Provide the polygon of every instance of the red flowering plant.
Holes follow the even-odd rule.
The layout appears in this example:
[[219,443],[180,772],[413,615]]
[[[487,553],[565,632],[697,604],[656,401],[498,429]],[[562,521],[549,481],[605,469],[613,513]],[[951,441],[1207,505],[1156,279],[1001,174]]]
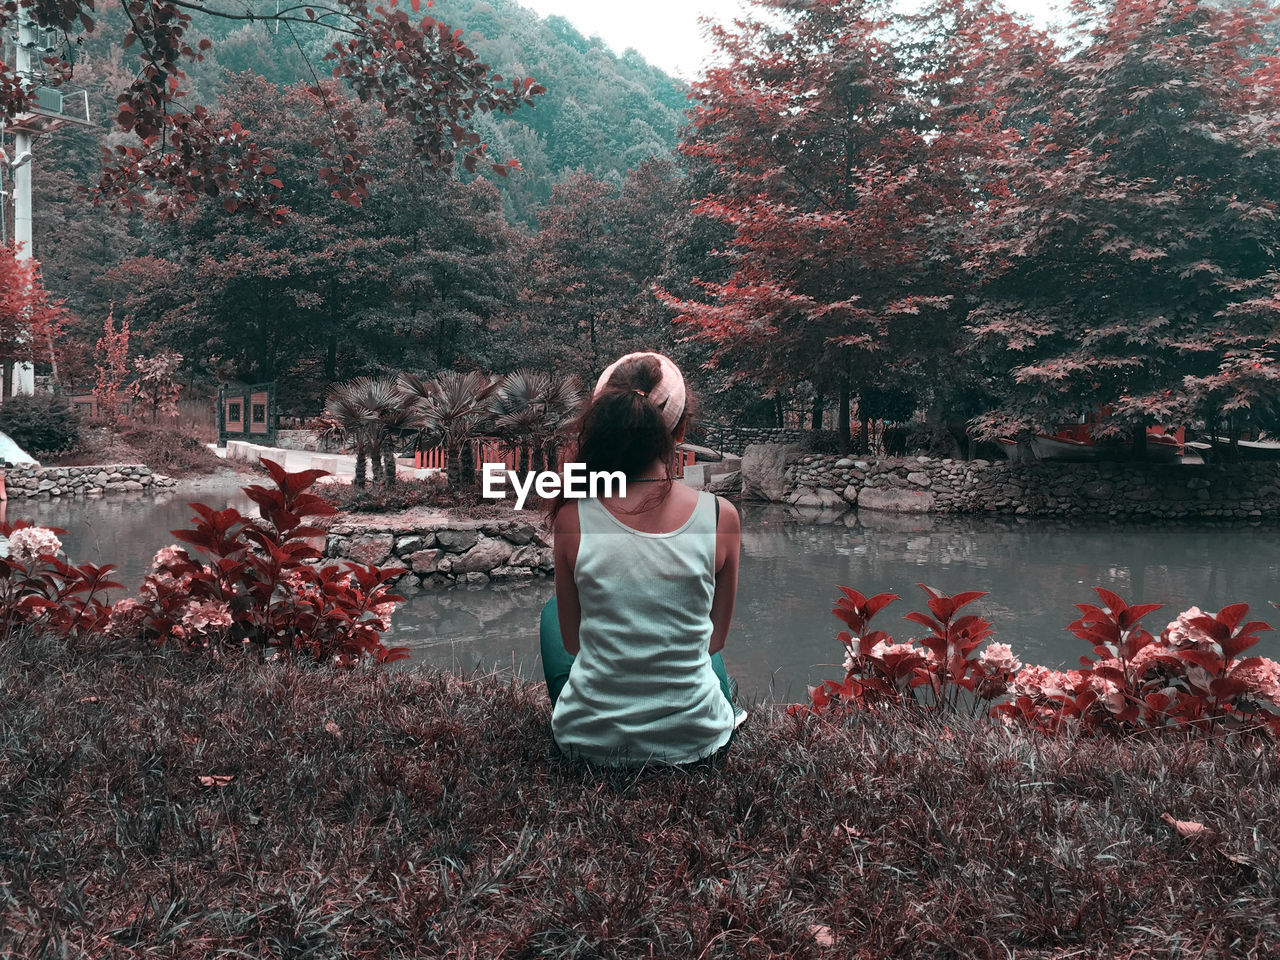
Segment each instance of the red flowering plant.
[[1248,605],[1235,603],[1212,615],[1191,607],[1155,637],[1140,623],[1161,604],[1128,604],[1114,592],[1095,587],[1100,604],[1076,604],[1081,614],[1067,629],[1093,646],[1094,657],[1081,657],[1082,669],[1061,671],[1035,665],[1023,666],[1007,644],[990,641],[991,623],[980,617],[956,613],[985,594],[972,591],[950,596],[920,583],[929,597],[928,612],[912,612],[905,619],[929,628],[926,637],[899,642],[883,631],[870,629],[870,620],[898,597],[886,593],[868,597],[846,587],[832,612],[850,628],[836,636],[846,649],[844,681],[828,681],[810,690],[811,704],[792,707],[790,713],[836,715],[889,702],[945,711],[1009,696],[991,708],[992,714],[1052,733],[1071,720],[1087,731],[1205,728],[1254,729],[1280,733],[1280,664],[1266,658],[1242,656],[1270,626],[1247,619]]
[[60,536],[65,530],[34,525],[21,519],[13,523],[0,523],[0,535],[7,547],[0,559],[0,642],[7,641],[19,627],[28,626],[51,630],[68,640],[99,632],[107,621],[109,610],[99,595],[106,590],[121,586],[109,579],[114,567],[89,564],[72,565],[62,557]]
[[1114,592],[1095,587],[1102,605],[1076,604],[1082,615],[1067,629],[1093,646],[1095,658],[1081,657],[1082,670],[1057,671],[1035,666],[1023,670],[1013,681],[1010,701],[994,708],[1001,715],[1019,718],[1043,730],[1054,730],[1065,720],[1078,720],[1087,728],[1125,730],[1194,727],[1237,729],[1248,727],[1280,731],[1280,663],[1261,657],[1240,656],[1259,642],[1259,633],[1271,629],[1267,623],[1247,620],[1248,604],[1232,604],[1212,615],[1193,607],[1182,613],[1155,637],[1139,621],[1162,606],[1158,604],[1129,605]]
[[197,649],[254,648],[263,656],[269,648],[278,656],[349,667],[367,656],[382,664],[408,657],[407,647],[387,647],[381,642],[396,604],[405,598],[390,592],[389,583],[407,570],[353,563],[319,565],[322,554],[311,542],[325,533],[305,520],[337,512],[330,503],[307,491],[326,471],[310,470],[291,473],[272,461],[263,459],[275,486],[249,485],[243,490],[260,507],[261,520],[246,517],[233,507],[220,511],[193,502],[193,529],[173,531],[173,535],[209,558],[207,562],[193,558],[186,548],[174,545],[160,550],[137,598],[122,600],[111,609],[111,632]]
[[898,642],[883,630],[870,630],[870,620],[899,597],[887,592],[868,597],[843,585],[833,613],[851,629],[838,633],[837,638],[846,648],[844,681],[828,681],[810,690],[812,707],[792,708],[792,714],[802,712],[833,713],[885,703],[910,704],[933,711],[955,709],[965,697],[973,704],[1002,695],[1020,665],[1007,645],[991,642],[979,655],[978,648],[993,633],[989,621],[972,614],[956,616],[963,607],[985,595],[981,592],[967,592],[951,596],[922,583],[917,585],[928,595],[927,612],[911,612],[904,618],[929,629],[925,637]]

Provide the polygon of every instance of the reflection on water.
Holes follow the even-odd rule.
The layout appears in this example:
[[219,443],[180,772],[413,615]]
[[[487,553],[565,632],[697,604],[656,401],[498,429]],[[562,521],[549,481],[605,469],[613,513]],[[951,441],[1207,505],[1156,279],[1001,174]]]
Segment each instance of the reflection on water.
[[[875,623],[902,638],[920,629],[900,618],[922,604],[918,581],[951,593],[972,589],[991,591],[969,609],[993,620],[997,639],[1009,642],[1025,662],[1072,666],[1089,649],[1064,629],[1077,612],[1072,604],[1094,600],[1092,585],[1106,586],[1129,600],[1168,604],[1144,622],[1157,631],[1179,611],[1193,604],[1215,611],[1229,602],[1249,602],[1256,618],[1272,621],[1280,616],[1267,602],[1280,599],[1280,538],[1275,527],[1187,525],[1167,527],[915,517],[871,513],[834,515],[755,506],[745,508],[739,596],[725,658],[748,698],[803,699],[807,685],[840,675],[841,646],[833,639],[841,624],[829,613],[841,584],[869,593],[889,591],[902,596]],[[423,590],[396,612],[389,643],[411,645],[420,661],[452,670],[500,669],[540,678],[536,618],[553,589],[549,577],[529,582]],[[72,558],[119,564],[125,585],[136,589],[156,549],[173,541],[169,530],[188,525],[190,498],[249,511],[253,505],[231,483],[211,481],[201,492],[13,505],[10,514],[69,529],[64,541]],[[1280,658],[1280,639],[1265,633],[1258,653]]]

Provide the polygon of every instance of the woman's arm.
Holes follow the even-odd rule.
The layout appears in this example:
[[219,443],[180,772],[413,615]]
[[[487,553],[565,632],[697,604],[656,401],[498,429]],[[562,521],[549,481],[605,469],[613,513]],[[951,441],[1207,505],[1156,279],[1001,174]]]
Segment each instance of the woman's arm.
[[713,629],[708,652],[713,655],[723,648],[729,630],[735,604],[738,578],[741,531],[739,513],[729,501],[720,497],[720,514],[716,534],[716,563],[715,586],[711,615]]
[[570,501],[557,512],[553,529],[554,539],[553,545],[554,575],[558,616],[563,645],[566,652],[575,658],[579,651],[579,633],[581,612],[574,571],[580,538],[580,528],[576,502]]

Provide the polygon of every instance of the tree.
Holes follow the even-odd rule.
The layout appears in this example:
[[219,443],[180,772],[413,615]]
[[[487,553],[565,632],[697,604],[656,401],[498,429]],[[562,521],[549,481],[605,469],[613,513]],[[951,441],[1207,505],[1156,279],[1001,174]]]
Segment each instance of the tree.
[[[216,21],[276,22],[295,35],[295,25],[305,31],[319,25],[337,37],[324,57],[334,72],[363,101],[381,102],[389,116],[404,120],[412,131],[412,154],[430,169],[451,169],[458,160],[471,172],[488,158],[472,120],[477,114],[492,111],[510,113],[545,91],[529,77],[515,77],[509,83],[482,63],[452,27],[428,15],[414,21],[395,1],[372,9],[367,0],[339,0],[312,8],[289,6],[274,12],[262,2],[246,9],[214,0],[124,0],[123,46],[137,46],[140,68],[117,100],[116,127],[137,139],[116,146],[98,184],[99,201],[135,207],[149,189],[163,189],[158,209],[172,215],[201,196],[216,197],[229,213],[243,208],[276,221],[283,216],[278,200],[283,184],[254,134],[235,119],[224,125],[203,105],[188,106],[188,70],[215,46],[212,39],[195,31]],[[61,5],[23,0],[0,11],[0,32],[13,29],[20,16],[63,38],[60,47],[44,61],[47,84],[70,82],[74,74],[75,31],[114,26],[117,21],[99,19],[93,0],[69,0]],[[328,162],[319,175],[341,198],[358,205],[367,193],[356,113],[330,104],[326,132],[316,136],[312,144]],[[0,64],[0,119],[8,120],[24,112],[32,95],[11,64]],[[516,162],[491,163],[493,171],[504,174]],[[421,0],[409,0],[416,17]],[[324,87],[315,85],[316,96],[324,97]]]
[[470,442],[491,422],[490,403],[497,386],[496,381],[477,371],[460,372],[446,369],[429,381],[412,374],[401,374],[397,383],[400,400],[411,412],[413,422],[428,442],[444,446],[446,451],[448,480],[455,490],[473,479],[473,467],[470,456]]
[[712,164],[723,178],[718,190],[698,203],[695,211],[729,226],[734,233],[725,253],[734,271],[726,280],[701,280],[701,298],[662,295],[690,336],[713,346],[711,362],[751,371],[762,388],[773,390],[801,378],[816,386],[815,425],[820,425],[824,396],[837,395],[840,435],[848,441],[851,403],[858,384],[889,386],[902,377],[893,362],[908,352],[897,347],[922,341],[922,317],[948,303],[928,282],[931,219],[942,202],[932,186],[928,143],[919,128],[926,111],[906,82],[907,72],[886,35],[890,10],[874,0],[833,0],[817,4],[790,0],[753,0],[762,17],[713,31],[723,59],[694,88],[699,103],[681,151]]
[[1071,55],[1033,64],[1005,64],[1011,74],[1047,85],[1047,113],[1002,160],[1004,188],[970,225],[977,242],[969,262],[982,303],[968,317],[976,354],[985,364],[1000,406],[975,421],[982,436],[1010,436],[1101,411],[1092,432],[1100,439],[1132,436],[1141,445],[1147,424],[1177,425],[1201,416],[1212,423],[1224,414],[1247,421],[1280,394],[1280,271],[1273,237],[1280,211],[1279,77],[1272,59],[1256,55],[1260,28],[1276,14],[1244,9],[1227,11],[1180,0],[1122,0],[1107,8],[1083,8],[1088,41]]
[[0,245],[0,402],[12,392],[11,371],[15,363],[31,363],[46,359],[55,360],[54,343],[70,317],[61,302],[53,300],[45,289],[40,276],[40,264],[29,258],[19,259],[17,247]]

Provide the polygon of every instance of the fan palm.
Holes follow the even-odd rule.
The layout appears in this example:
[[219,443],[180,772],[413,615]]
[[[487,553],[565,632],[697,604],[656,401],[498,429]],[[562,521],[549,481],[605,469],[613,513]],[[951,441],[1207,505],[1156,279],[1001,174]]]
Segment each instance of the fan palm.
[[518,370],[504,377],[498,388],[493,407],[496,428],[507,437],[521,444],[521,470],[529,469],[528,451],[532,450],[532,467],[536,472],[554,461],[554,443],[576,415],[581,398],[576,382],[571,378],[562,380],[538,371]]
[[[334,388],[326,404],[326,414],[332,417],[355,451],[356,461],[353,485],[360,488],[366,487],[368,467],[371,461],[374,483],[382,483],[388,474],[393,482],[395,474],[394,446],[391,451],[389,475],[383,449],[389,444],[399,411],[403,410],[395,382],[387,378],[360,377]],[[407,425],[407,419],[401,422],[401,429]]]
[[411,415],[411,421],[428,441],[444,446],[447,456],[447,471],[449,482],[457,488],[473,478],[473,466],[470,461],[470,441],[482,432],[490,421],[489,403],[497,385],[486,375],[473,371],[462,373],[446,369],[429,382],[411,374],[402,374],[397,382],[398,391]]

